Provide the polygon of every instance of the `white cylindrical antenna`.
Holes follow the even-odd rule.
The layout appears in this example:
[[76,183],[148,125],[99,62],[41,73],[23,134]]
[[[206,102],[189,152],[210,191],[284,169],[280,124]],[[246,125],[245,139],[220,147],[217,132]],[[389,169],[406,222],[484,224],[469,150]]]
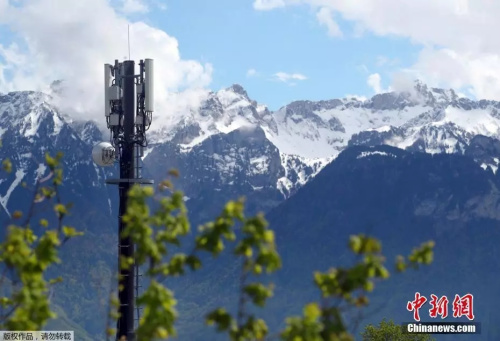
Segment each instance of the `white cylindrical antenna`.
[[145,112],[154,112],[154,63],[153,59],[145,59]]
[[105,167],[105,166],[109,166],[113,165],[116,157],[115,150],[113,146],[108,142],[101,142],[94,146],[92,150],[92,156],[93,160],[97,165]]
[[105,116],[109,116],[111,111],[110,104],[110,88],[112,84],[112,66],[109,64],[104,64],[104,94],[105,106],[104,108],[105,112]]

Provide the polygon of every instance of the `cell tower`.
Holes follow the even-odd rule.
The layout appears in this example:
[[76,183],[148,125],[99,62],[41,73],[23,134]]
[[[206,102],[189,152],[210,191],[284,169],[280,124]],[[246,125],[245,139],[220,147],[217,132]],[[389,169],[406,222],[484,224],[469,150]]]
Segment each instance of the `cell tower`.
[[[120,257],[134,257],[134,246],[130,238],[121,238],[125,226],[121,219],[126,213],[128,191],[133,184],[152,184],[153,180],[142,179],[141,168],[141,158],[143,154],[143,148],[147,146],[146,132],[151,125],[154,108],[154,63],[152,59],[146,59],[139,62],[139,74],[135,75],[135,62],[131,60],[120,62],[116,59],[114,65],[104,64],[104,70],[105,114],[107,126],[111,133],[110,142],[101,142],[93,148],[92,155],[94,162],[101,166],[110,166],[119,160],[120,170],[120,179],[108,179],[105,183],[119,185],[119,225],[118,264],[120,264]],[[117,322],[117,341],[125,335],[127,341],[134,341],[135,322],[139,320],[139,309],[135,309],[136,317],[134,318],[135,297],[137,297],[139,288],[139,269],[135,266],[126,270],[120,269],[119,283],[119,299],[120,305],[119,310],[120,316]]]

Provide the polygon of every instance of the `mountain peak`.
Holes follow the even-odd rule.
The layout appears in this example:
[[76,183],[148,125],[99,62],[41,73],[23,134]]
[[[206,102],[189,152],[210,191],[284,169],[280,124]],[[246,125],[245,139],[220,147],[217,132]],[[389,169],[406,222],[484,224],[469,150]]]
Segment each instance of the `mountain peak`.
[[5,129],[10,129],[20,131],[25,137],[30,138],[39,134],[39,130],[44,134],[52,136],[57,135],[66,123],[64,119],[54,106],[50,104],[51,100],[51,96],[41,92],[31,91],[18,91],[11,92],[6,95],[0,96],[0,113],[2,113],[0,120],[0,125]]
[[230,91],[231,91],[237,94],[239,94],[247,98],[248,98],[248,95],[245,89],[239,84],[234,84],[225,90]]
[[442,88],[432,87],[428,85],[421,80],[418,79],[413,82],[413,87],[409,90],[401,90],[397,92],[410,94],[408,95],[418,102],[423,102],[429,105],[444,104],[448,104],[457,100],[458,96],[453,89],[448,89]]

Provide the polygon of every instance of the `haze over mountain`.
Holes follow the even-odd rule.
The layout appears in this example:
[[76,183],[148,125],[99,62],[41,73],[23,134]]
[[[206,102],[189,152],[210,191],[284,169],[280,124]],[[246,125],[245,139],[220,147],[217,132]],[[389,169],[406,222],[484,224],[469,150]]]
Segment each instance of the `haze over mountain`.
[[[475,321],[481,323],[481,334],[464,336],[448,335],[436,335],[436,340],[498,340],[500,330],[495,322],[500,316],[495,308],[499,300],[495,286],[490,285],[497,281],[499,265],[491,261],[499,256],[496,245],[500,237],[500,174],[477,164],[487,157],[499,157],[498,140],[482,136],[475,136],[464,154],[431,154],[404,150],[387,146],[354,146],[345,150],[330,164],[291,197],[270,211],[266,216],[276,233],[278,249],[283,261],[283,269],[270,278],[275,284],[275,294],[263,312],[254,310],[269,323],[272,331],[282,327],[286,316],[300,315],[305,304],[320,300],[320,292],[313,285],[313,271],[325,271],[334,266],[348,266],[358,259],[348,251],[347,242],[350,235],[360,233],[376,236],[382,241],[388,267],[394,274],[387,283],[378,283],[374,292],[370,294],[371,306],[365,311],[358,333],[366,323],[377,323],[384,318],[393,319],[396,323],[411,322],[412,314],[406,310],[406,303],[412,300],[416,291],[429,298],[431,294],[446,295],[451,302],[455,295],[473,294]],[[220,306],[236,311],[240,263],[227,254],[216,261],[206,260],[203,270],[170,283],[179,298],[181,340],[224,340],[203,326],[203,313]],[[410,253],[412,247],[429,240],[436,241],[434,262],[431,266],[397,276],[393,268],[395,256]],[[422,321],[435,322],[427,314],[428,304],[421,309]],[[469,321],[449,317],[446,322]]]
[[[347,248],[349,234],[362,233],[378,237],[382,242],[388,268],[395,272],[386,283],[380,283],[370,297],[372,305],[365,313],[365,318],[360,327],[367,323],[377,323],[384,318],[394,319],[395,323],[412,322],[412,313],[406,311],[406,303],[414,299],[415,291],[429,298],[432,293],[438,296],[446,295],[450,301],[449,312],[453,311],[451,304],[455,295],[473,294],[475,321],[481,323],[481,335],[433,335],[438,340],[499,340],[500,328],[496,322],[500,317],[496,307],[500,301],[495,285],[498,281],[499,264],[493,260],[499,257],[497,245],[500,238],[500,177],[490,169],[484,170],[471,158],[457,154],[429,154],[407,151],[387,146],[370,147],[357,145],[342,152],[335,161],[328,165],[310,182],[289,199],[268,214],[270,225],[275,227],[278,247],[283,263],[283,271],[276,275],[276,294],[270,304],[274,309],[268,315],[282,317],[292,314],[300,314],[300,306],[319,298],[319,291],[312,286],[312,271],[326,271],[333,266],[351,266],[357,258]],[[434,262],[428,267],[398,275],[393,266],[396,255],[409,253],[412,247],[428,240],[434,240],[436,244]],[[491,149],[485,138],[475,138],[467,149],[486,152]],[[427,314],[431,306],[427,303],[421,310],[422,321],[438,322]],[[453,322],[458,320],[449,316],[444,322]],[[497,145],[498,141],[489,139],[490,143]],[[459,321],[469,321],[463,317]]]
[[[361,231],[369,224],[392,219],[390,224],[381,224],[374,235],[389,239],[388,246],[396,248],[405,237],[404,245],[412,246],[426,236],[435,236],[436,231],[453,231],[455,224],[478,248],[477,263],[465,263],[461,269],[477,268],[493,251],[480,245],[497,239],[496,191],[498,184],[495,173],[500,159],[500,101],[475,101],[460,97],[452,90],[433,89],[417,81],[411,92],[379,94],[367,100],[349,98],[320,101],[295,101],[274,112],[250,98],[239,84],[217,92],[208,93],[200,106],[180,115],[170,115],[165,125],[153,125],[148,137],[150,145],[144,152],[144,175],[158,181],[164,178],[170,168],[178,168],[182,174],[176,186],[182,189],[195,226],[218,213],[224,201],[246,195],[249,214],[259,211],[269,212],[272,225],[277,231],[286,266],[297,267],[304,279],[319,255],[344,245],[347,233]],[[11,158],[14,172],[0,181],[0,201],[2,213],[6,218],[14,209],[25,208],[30,193],[20,185],[24,182],[31,188],[36,178],[47,173],[42,164],[44,152],[64,151],[65,179],[64,198],[76,203],[71,223],[87,232],[79,243],[64,251],[68,265],[54,271],[63,271],[69,279],[53,295],[54,303],[64,308],[69,318],[78,323],[94,337],[103,331],[106,311],[98,307],[105,303],[115,263],[117,188],[107,188],[103,180],[116,175],[116,167],[102,169],[93,164],[89,151],[95,143],[109,138],[100,132],[95,122],[74,121],[54,106],[51,95],[25,91],[0,95],[1,159]],[[191,314],[202,316],[207,306],[202,302],[188,300],[198,296],[192,291],[212,285],[216,297],[224,297],[223,280],[204,276],[196,277],[199,285],[180,293],[182,302],[188,302]],[[335,238],[326,230],[327,226],[350,226]],[[475,239],[467,232],[472,228],[493,229]],[[433,157],[415,152],[458,154],[450,157]],[[458,234],[455,247],[465,247],[467,239]],[[383,144],[406,149],[368,149]],[[304,263],[297,262],[293,255],[304,253]],[[184,333],[190,332],[192,326],[183,319]],[[395,228],[405,225],[405,229],[391,237]],[[285,268],[281,282],[293,273]],[[475,290],[475,280],[468,282],[469,290]],[[414,238],[407,238],[411,231],[419,231]],[[328,263],[335,266],[337,258],[332,257]],[[317,220],[304,221],[312,214]],[[445,252],[453,251],[451,242]],[[435,269],[442,269],[443,263],[438,263]],[[305,282],[296,282],[300,289]],[[192,329],[193,337],[199,330]],[[314,230],[303,229],[310,225]]]

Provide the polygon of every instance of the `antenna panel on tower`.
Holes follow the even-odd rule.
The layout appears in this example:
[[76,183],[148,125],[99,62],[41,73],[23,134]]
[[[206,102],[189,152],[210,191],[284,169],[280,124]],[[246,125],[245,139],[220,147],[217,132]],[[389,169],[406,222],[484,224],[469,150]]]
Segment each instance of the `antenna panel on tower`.
[[110,114],[111,109],[110,104],[110,97],[109,99],[110,92],[109,90],[112,84],[113,77],[112,74],[112,66],[109,64],[104,64],[104,84],[105,110],[105,116],[109,116]]
[[117,85],[114,85],[109,88],[109,100],[120,100],[122,97],[122,92],[121,88]]
[[145,112],[154,112],[154,63],[153,59],[145,59]]

